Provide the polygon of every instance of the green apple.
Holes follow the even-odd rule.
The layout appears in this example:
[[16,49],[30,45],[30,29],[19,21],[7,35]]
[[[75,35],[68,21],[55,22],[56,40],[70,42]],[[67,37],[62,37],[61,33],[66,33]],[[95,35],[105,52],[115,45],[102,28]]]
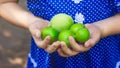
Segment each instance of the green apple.
[[79,23],[77,24],[73,24],[70,28],[71,31],[75,34],[76,34],[78,30],[85,27],[83,24]]
[[83,43],[87,41],[90,37],[90,33],[88,29],[86,28],[82,28],[78,30],[75,37],[76,37],[76,39],[79,43]]
[[63,13],[59,13],[61,14],[58,14],[54,16],[53,17],[50,21],[50,23],[51,27],[52,27],[58,31],[60,32],[60,31],[69,29],[73,24],[74,22],[71,16]]
[[50,36],[51,38],[51,42],[50,40],[51,43],[57,40],[59,32],[58,34],[58,31],[51,27],[46,27],[41,31],[41,35],[42,41],[46,36]]
[[61,31],[58,37],[58,40],[61,41],[65,42],[68,47],[70,47],[69,36],[73,36],[74,38],[74,34],[69,30],[64,30],[62,31]]

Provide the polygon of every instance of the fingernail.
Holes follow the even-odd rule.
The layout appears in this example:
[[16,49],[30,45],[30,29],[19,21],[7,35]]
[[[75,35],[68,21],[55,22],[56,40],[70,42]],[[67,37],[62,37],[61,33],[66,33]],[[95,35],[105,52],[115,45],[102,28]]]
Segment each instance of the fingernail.
[[61,46],[62,47],[64,47],[63,43]]
[[47,40],[48,41],[52,40],[51,39],[48,35]]
[[72,37],[69,37],[69,41],[72,41]]
[[85,44],[85,47],[89,47],[89,44]]

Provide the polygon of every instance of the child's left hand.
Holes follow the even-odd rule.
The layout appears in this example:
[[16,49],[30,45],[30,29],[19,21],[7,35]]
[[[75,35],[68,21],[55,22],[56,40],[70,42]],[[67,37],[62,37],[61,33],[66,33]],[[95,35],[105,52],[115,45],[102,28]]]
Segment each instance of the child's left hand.
[[71,48],[67,47],[67,45],[63,42],[61,42],[61,48],[60,48],[57,50],[60,56],[65,57],[73,56],[78,54],[79,53],[87,51],[92,47],[100,40],[102,32],[96,25],[92,24],[86,24],[85,26],[87,27],[90,32],[90,39],[83,44],[81,44],[77,43],[73,37],[69,37],[70,45],[71,43]]

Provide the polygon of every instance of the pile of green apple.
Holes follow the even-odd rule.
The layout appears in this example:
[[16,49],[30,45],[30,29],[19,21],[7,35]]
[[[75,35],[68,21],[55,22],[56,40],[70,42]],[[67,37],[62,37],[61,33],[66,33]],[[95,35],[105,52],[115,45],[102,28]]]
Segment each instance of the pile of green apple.
[[43,40],[46,36],[50,36],[51,38],[51,43],[52,43],[58,40],[61,41],[65,42],[68,47],[70,47],[70,43],[68,38],[70,37],[68,36],[72,36],[77,42],[82,43],[86,42],[90,37],[90,33],[88,29],[82,24],[78,23],[80,24],[74,24],[74,22],[71,16],[63,13],[59,13],[61,14],[58,14],[54,16],[53,17],[50,21],[50,26],[46,27],[43,29],[41,35]]

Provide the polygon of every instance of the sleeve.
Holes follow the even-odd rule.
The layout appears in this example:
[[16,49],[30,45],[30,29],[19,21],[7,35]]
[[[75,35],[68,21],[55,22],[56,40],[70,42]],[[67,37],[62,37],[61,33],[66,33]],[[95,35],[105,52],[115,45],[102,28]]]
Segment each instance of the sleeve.
[[119,13],[120,11],[120,0],[114,0],[115,6],[118,11]]

